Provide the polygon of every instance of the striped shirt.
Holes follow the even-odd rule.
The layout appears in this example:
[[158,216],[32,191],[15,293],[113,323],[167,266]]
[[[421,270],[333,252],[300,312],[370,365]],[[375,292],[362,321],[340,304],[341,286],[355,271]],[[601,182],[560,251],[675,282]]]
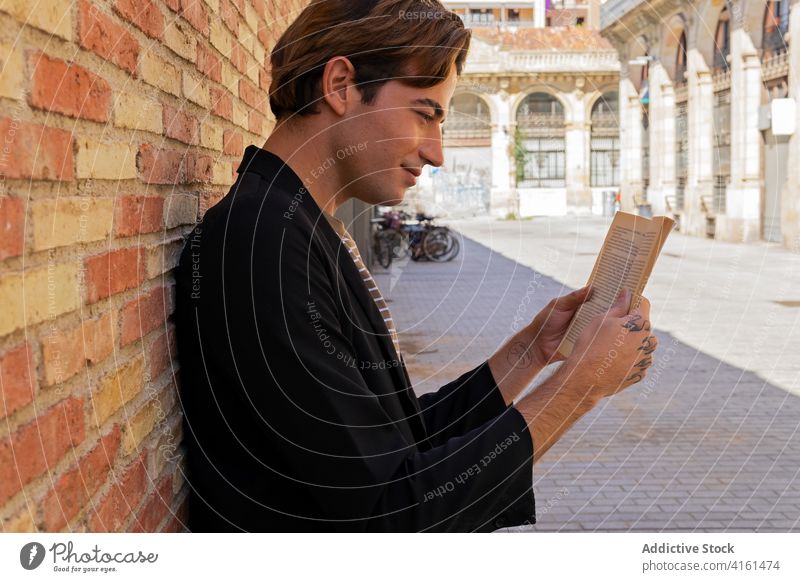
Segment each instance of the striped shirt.
[[343,222],[335,217],[324,211],[323,214],[339,236],[354,262],[357,269],[362,278],[368,292],[375,302],[389,333],[399,360],[400,352],[400,348],[398,336],[394,322],[384,299],[375,281],[363,261],[359,252],[356,244],[347,230]]

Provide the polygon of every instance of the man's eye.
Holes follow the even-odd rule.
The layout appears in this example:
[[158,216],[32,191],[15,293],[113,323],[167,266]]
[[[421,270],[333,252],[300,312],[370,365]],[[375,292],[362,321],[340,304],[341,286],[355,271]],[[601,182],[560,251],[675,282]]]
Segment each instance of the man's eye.
[[432,122],[434,118],[430,115],[423,112],[417,112],[426,122],[427,123]]

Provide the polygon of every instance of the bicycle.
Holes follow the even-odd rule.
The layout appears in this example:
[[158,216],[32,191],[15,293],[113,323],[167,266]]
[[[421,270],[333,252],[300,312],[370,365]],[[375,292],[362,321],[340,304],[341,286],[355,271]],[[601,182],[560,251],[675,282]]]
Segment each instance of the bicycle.
[[[450,261],[456,257],[460,249],[460,244],[457,238],[447,226],[434,225],[433,221],[437,218],[433,216],[427,216],[420,212],[416,216],[417,225],[407,225],[409,236],[409,246],[412,260],[426,259],[435,262],[445,262]],[[408,217],[405,213],[400,214]]]

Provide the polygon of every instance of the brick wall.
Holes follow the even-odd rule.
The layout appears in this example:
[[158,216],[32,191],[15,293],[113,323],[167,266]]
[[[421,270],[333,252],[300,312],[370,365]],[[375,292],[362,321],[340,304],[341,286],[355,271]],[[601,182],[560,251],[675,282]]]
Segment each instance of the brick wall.
[[3,531],[177,531],[187,514],[180,412],[177,403],[174,328],[169,317],[174,303],[173,270],[185,236],[202,213],[228,190],[245,144],[262,144],[273,123],[267,103],[269,50],[306,0],[0,0],[0,347],[0,523]]

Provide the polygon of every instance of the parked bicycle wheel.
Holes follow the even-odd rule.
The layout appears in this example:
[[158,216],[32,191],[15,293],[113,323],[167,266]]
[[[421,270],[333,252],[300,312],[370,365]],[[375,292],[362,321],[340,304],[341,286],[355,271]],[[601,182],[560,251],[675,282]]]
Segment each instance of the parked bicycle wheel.
[[373,238],[373,247],[375,260],[384,268],[387,269],[391,266],[392,258],[392,249],[390,241],[386,235],[388,231],[379,230],[374,233]]
[[401,233],[396,230],[389,230],[385,232],[392,252],[392,257],[399,260],[408,256],[409,250],[408,242],[405,237],[403,237]]
[[450,231],[447,227],[435,227],[427,232],[423,240],[423,251],[428,259],[435,262],[443,262],[451,260],[458,254],[459,246],[457,239]]

